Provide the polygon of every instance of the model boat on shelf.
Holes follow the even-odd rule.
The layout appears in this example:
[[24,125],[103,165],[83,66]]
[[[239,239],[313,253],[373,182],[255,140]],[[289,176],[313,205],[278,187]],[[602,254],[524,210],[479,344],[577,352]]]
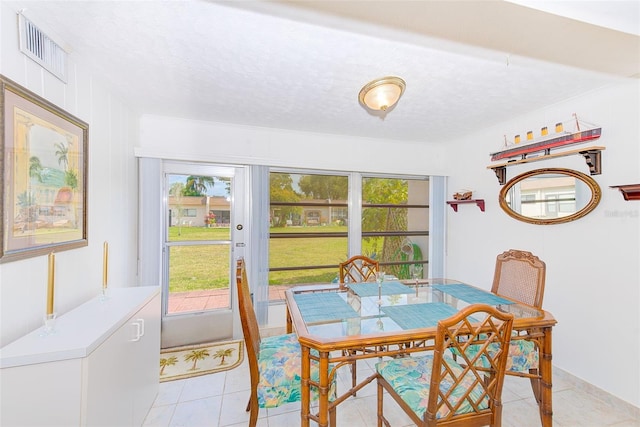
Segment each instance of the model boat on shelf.
[[581,127],[576,115],[574,114],[576,130],[572,132],[564,131],[563,123],[556,123],[555,134],[548,134],[546,126],[542,128],[540,137],[534,139],[531,130],[527,134],[527,141],[520,144],[520,136],[516,135],[514,139],[515,143],[511,144],[507,144],[505,139],[505,146],[503,150],[496,152],[490,154],[492,161],[495,161],[519,157],[524,160],[530,154],[542,152],[549,155],[552,149],[586,142],[591,140],[598,139],[601,135],[602,127]]

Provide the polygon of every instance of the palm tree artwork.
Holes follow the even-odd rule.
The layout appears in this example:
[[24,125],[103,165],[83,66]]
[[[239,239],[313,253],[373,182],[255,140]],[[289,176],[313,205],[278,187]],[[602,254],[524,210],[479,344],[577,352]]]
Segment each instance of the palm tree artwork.
[[190,353],[185,356],[185,362],[187,362],[192,361],[193,363],[192,367],[188,370],[194,371],[198,369],[200,369],[196,367],[198,361],[203,360],[207,357],[211,356],[210,355],[208,349],[197,349],[190,352]]
[[55,154],[57,156],[59,165],[62,166],[65,171],[67,170],[68,162],[68,146],[66,145],[62,142],[58,142],[54,144],[54,145],[56,149]]
[[63,167],[65,183],[68,186],[73,190],[76,190],[78,186],[78,175],[76,170],[72,168],[69,168],[69,150],[71,143],[58,142],[54,144],[55,150],[56,148],[55,154],[58,160],[58,164]]
[[174,356],[171,356],[167,358],[161,358],[160,361],[160,368],[161,366],[160,372],[160,376],[164,375],[164,371],[167,366],[173,366],[177,364],[178,360],[178,358]]
[[40,160],[37,156],[31,156],[29,159],[29,177],[38,179],[39,184],[43,182],[42,174],[43,168],[42,164]]
[[228,357],[232,356],[233,352],[236,348],[226,348],[228,349],[223,349],[216,351],[216,352],[212,357],[215,359],[220,358],[221,360],[219,364],[220,366],[225,364],[225,358]]

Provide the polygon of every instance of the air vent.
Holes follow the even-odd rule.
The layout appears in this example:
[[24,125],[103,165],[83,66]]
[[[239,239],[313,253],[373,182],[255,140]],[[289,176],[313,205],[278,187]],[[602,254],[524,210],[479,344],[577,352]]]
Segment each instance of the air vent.
[[54,41],[27,18],[23,14],[19,13],[19,47],[22,52],[65,83],[67,82],[67,52]]

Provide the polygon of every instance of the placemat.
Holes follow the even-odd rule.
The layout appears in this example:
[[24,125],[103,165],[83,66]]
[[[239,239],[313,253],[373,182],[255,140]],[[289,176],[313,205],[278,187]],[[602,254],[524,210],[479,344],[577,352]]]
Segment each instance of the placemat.
[[295,294],[294,298],[305,322],[310,323],[359,317],[359,315],[350,305],[335,292],[324,292],[320,293],[315,293]]
[[415,304],[392,306],[384,306],[380,309],[401,327],[406,330],[409,329],[429,327],[436,326],[438,321],[449,317],[457,313],[457,309],[444,303],[422,303],[420,304]]
[[[397,281],[387,281],[382,283],[382,295],[410,294],[416,291]],[[378,284],[373,282],[369,283],[357,283],[349,284],[348,287],[355,293],[361,297],[378,296]]]
[[450,284],[448,285],[432,285],[432,288],[467,302],[471,304],[482,303],[490,305],[507,304],[513,304],[513,302],[489,292],[478,289],[465,284]]

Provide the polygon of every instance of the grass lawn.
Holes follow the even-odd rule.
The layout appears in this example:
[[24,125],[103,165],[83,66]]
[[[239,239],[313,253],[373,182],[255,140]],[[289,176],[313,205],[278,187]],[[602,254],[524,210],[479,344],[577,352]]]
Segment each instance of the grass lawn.
[[[270,268],[282,267],[320,265],[330,265],[331,267],[323,269],[271,272],[269,276],[270,284],[284,285],[288,284],[329,282],[336,278],[338,273],[337,265],[347,259],[347,237],[318,238],[270,239]],[[170,292],[179,292],[229,287],[228,273],[230,245],[224,245],[172,246],[170,250]],[[230,240],[230,231],[228,227],[207,228],[203,227],[169,227],[169,238],[170,242],[185,241]],[[272,229],[276,233],[307,232],[347,232],[347,226],[325,226],[327,227],[280,228]],[[376,242],[373,240],[369,242],[364,242],[363,254],[372,253]],[[378,247],[383,246],[380,240]]]

